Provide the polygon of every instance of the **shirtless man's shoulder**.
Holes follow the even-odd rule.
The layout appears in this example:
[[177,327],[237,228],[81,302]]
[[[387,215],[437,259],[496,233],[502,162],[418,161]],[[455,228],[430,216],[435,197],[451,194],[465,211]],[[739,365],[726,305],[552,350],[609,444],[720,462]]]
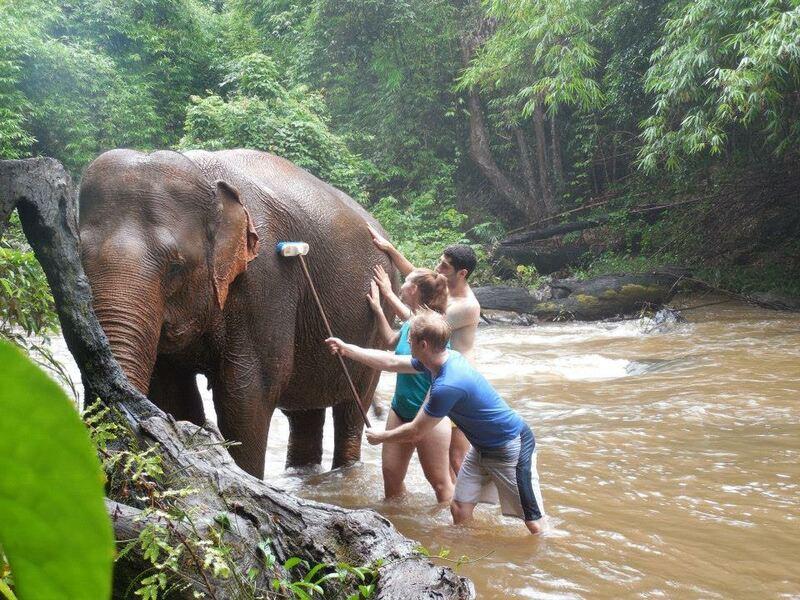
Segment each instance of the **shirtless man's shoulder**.
[[472,290],[468,288],[463,296],[451,296],[448,302],[446,317],[451,329],[451,347],[470,358],[474,344],[476,331],[480,318],[480,305]]

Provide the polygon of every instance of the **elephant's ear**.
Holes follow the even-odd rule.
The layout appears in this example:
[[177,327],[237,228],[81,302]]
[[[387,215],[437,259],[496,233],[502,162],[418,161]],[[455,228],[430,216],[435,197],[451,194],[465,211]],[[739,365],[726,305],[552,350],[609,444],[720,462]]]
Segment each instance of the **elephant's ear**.
[[213,284],[218,305],[222,309],[226,302],[229,286],[239,274],[246,270],[247,264],[258,255],[259,239],[248,211],[241,201],[238,190],[223,181],[215,181],[216,195],[219,211],[213,258]]

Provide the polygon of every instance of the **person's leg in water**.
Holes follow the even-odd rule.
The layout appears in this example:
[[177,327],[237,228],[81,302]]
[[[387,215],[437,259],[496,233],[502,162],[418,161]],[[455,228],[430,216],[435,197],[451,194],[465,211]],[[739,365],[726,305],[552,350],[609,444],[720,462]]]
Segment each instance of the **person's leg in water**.
[[442,503],[449,502],[453,494],[454,486],[450,476],[449,458],[448,453],[450,444],[451,426],[448,420],[444,419],[421,440],[416,444],[417,452],[424,475],[436,494],[437,502]]
[[[403,496],[405,492],[404,480],[407,472],[411,457],[414,451],[414,445],[407,443],[384,443],[382,447],[382,469],[384,484],[385,499],[393,499]],[[391,430],[403,424],[403,420],[391,409],[388,414],[386,425],[386,430]]]
[[543,532],[545,528],[544,522],[544,517],[538,520],[532,521],[525,521],[525,524],[530,533],[534,535],[537,535]]
[[455,482],[466,454],[471,447],[469,442],[463,432],[457,427],[453,426],[452,429],[449,450],[449,457],[451,476],[452,481]]
[[453,522],[456,525],[464,524],[472,519],[472,518],[476,503],[470,503],[453,500],[450,505]]
[[481,498],[482,485],[487,476],[481,467],[478,454],[474,448],[470,448],[460,470],[454,491],[454,496],[450,506],[454,525],[464,524],[472,519],[474,509]]

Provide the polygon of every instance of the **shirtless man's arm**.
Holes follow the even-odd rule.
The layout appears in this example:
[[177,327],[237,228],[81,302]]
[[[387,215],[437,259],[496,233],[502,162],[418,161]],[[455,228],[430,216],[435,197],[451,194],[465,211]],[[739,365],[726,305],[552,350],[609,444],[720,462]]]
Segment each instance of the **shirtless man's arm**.
[[394,247],[394,245],[385,238],[375,229],[371,225],[366,224],[372,236],[375,246],[387,253],[395,266],[405,278],[415,267],[410,261],[408,261],[402,253]]
[[480,318],[480,305],[471,290],[465,298],[452,298],[447,308],[446,317],[451,329],[451,347],[469,359],[471,359],[477,328]]

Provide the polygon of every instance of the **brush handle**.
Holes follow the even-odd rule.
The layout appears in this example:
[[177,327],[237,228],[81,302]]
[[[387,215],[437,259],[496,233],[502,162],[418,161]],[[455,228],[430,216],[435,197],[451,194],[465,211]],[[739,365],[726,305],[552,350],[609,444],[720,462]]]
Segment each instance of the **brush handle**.
[[[303,255],[299,253],[298,257],[305,276],[309,284],[315,301],[322,317],[328,336],[329,337],[334,337],[329,323],[309,272]],[[349,385],[366,427],[371,428],[371,425],[351,377],[348,369],[341,355],[336,354]]]

